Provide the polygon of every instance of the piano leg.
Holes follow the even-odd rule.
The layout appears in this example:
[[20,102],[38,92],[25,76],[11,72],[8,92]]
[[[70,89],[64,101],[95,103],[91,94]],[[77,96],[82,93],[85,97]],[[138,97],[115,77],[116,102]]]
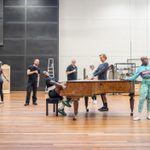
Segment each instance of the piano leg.
[[134,104],[134,96],[135,94],[134,93],[130,93],[130,107],[131,111],[130,116],[133,116]]
[[73,120],[76,120],[76,117],[78,113],[78,100],[74,100],[74,104],[73,102],[74,106],[74,116]]
[[88,97],[83,98],[85,99],[85,102],[86,112],[89,112],[88,105]]

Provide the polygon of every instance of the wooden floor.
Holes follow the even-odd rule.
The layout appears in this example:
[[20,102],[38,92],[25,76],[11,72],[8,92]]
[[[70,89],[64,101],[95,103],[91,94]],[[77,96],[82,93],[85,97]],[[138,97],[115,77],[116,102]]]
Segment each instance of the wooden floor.
[[[102,113],[97,111],[98,106],[94,106],[90,101],[90,112],[85,114],[84,104],[82,99],[80,102],[78,119],[75,121],[72,120],[72,108],[66,110],[69,116],[63,117],[55,117],[55,114],[52,113],[52,108],[50,105],[50,113],[48,117],[45,116],[45,92],[38,92],[38,106],[33,106],[32,104],[28,107],[23,107],[25,96],[25,92],[13,92],[10,94],[5,94],[5,104],[0,106],[0,150],[55,150],[59,149],[66,150],[150,150],[150,121],[146,120],[146,111],[144,111],[142,120],[138,122],[133,121],[129,114],[130,111],[129,106],[128,96],[122,96],[118,95],[114,96],[108,96],[109,102],[109,112]],[[100,97],[98,97],[98,105],[101,105]],[[136,103],[135,107],[137,107],[137,101],[138,97],[136,97]]]

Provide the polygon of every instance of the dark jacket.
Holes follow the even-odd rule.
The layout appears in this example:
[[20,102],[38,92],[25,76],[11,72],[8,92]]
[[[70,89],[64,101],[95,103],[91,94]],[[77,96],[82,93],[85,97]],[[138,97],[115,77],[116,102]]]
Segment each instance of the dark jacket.
[[98,76],[98,79],[101,80],[107,80],[107,71],[109,67],[109,65],[106,61],[105,63],[99,65],[98,67],[93,74],[94,76]]

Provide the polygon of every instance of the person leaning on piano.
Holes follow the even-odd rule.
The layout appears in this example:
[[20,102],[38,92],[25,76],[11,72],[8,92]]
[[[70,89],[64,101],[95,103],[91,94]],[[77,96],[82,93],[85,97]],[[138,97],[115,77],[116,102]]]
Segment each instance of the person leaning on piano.
[[62,104],[58,109],[58,113],[64,116],[65,116],[67,115],[65,111],[64,110],[65,106],[69,107],[70,106],[66,105],[66,101],[64,97],[60,96],[60,91],[65,88],[67,87],[62,83],[58,82],[53,78],[51,77],[47,71],[43,71],[43,76],[45,79],[46,86],[48,90],[48,94],[49,98],[57,98],[61,100]]
[[[107,80],[107,71],[109,67],[109,64],[106,62],[107,58],[106,54],[100,54],[99,56],[101,64],[100,64],[94,72],[93,75],[92,79],[97,76],[98,78],[98,80]],[[102,111],[108,111],[108,105],[106,95],[104,92],[102,95],[101,93],[101,97],[103,104],[103,106],[97,110]]]

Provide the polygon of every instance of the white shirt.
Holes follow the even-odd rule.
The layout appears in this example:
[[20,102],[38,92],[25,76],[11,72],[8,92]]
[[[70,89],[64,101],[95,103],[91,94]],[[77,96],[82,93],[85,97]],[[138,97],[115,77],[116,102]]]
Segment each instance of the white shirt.
[[91,68],[88,73],[88,78],[92,78],[93,76],[93,72],[94,74],[95,69],[92,70]]

